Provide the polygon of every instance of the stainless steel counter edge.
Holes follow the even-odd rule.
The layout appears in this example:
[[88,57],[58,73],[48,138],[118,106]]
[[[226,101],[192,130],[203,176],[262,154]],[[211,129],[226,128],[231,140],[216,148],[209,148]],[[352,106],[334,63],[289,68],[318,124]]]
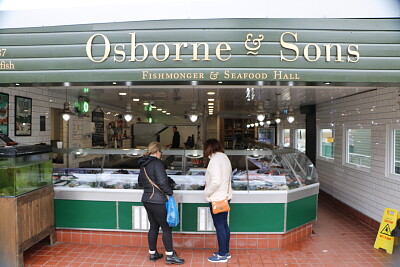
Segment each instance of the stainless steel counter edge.
[[[143,191],[138,189],[104,189],[82,188],[75,188],[55,187],[55,199],[76,200],[99,201],[109,201],[132,202],[141,202],[141,198]],[[287,191],[283,190],[269,191],[233,191],[232,203],[287,203],[313,195],[318,194],[319,190],[319,183],[318,183]],[[207,203],[203,195],[203,191],[175,190],[174,192],[179,202],[184,203]]]

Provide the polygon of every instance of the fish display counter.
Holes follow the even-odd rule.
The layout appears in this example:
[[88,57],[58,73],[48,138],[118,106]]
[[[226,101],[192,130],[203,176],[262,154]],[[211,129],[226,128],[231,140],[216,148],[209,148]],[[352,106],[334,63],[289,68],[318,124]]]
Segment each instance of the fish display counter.
[[[55,153],[64,154],[67,161],[63,164],[55,164],[53,175],[55,187],[55,211],[56,227],[60,229],[103,230],[115,230],[144,232],[148,230],[147,215],[141,202],[142,190],[138,184],[139,158],[146,151],[135,149],[57,149]],[[233,192],[229,222],[232,233],[260,233],[283,234],[310,223],[317,218],[317,203],[319,188],[318,177],[315,167],[303,153],[293,149],[277,149],[229,150],[225,151],[231,161],[233,170],[231,179]],[[175,181],[174,192],[179,203],[181,222],[174,230],[176,232],[201,234],[214,231],[208,205],[203,196],[206,169],[201,150],[174,150],[163,150],[163,158],[168,176]]]

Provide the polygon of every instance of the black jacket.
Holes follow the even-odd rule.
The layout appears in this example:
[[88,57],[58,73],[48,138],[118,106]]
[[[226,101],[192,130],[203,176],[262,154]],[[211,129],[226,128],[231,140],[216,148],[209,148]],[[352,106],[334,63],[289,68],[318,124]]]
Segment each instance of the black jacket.
[[159,159],[155,157],[151,156],[146,156],[139,160],[139,162],[141,165],[140,172],[138,178],[138,182],[139,186],[143,187],[144,192],[142,196],[142,202],[152,203],[157,204],[165,204],[167,201],[167,199],[163,193],[162,193],[150,183],[144,171],[145,167],[149,177],[165,194],[170,196],[173,195],[173,190],[169,184],[167,175],[164,167],[164,163]]
[[180,146],[180,135],[178,131],[174,133],[173,136],[172,144],[171,148],[179,148]]

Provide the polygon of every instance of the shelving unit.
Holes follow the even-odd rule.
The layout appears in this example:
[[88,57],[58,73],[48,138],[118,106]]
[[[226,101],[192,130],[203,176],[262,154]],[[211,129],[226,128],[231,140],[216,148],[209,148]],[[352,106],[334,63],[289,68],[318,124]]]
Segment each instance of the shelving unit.
[[245,140],[254,140],[256,135],[256,131],[255,127],[247,129],[246,125],[252,121],[249,119],[220,119],[220,129],[221,127],[220,136],[220,140],[222,144],[223,144],[225,148],[234,149],[240,149],[245,148]]
[[[113,134],[112,135],[108,134],[108,147],[110,148],[114,148],[115,146],[115,140],[117,143],[117,148],[130,148],[131,144],[131,136],[130,127],[128,127],[127,123],[121,118],[118,119],[118,120],[110,122],[108,127],[112,130]],[[124,137],[125,135],[126,133],[126,137]]]

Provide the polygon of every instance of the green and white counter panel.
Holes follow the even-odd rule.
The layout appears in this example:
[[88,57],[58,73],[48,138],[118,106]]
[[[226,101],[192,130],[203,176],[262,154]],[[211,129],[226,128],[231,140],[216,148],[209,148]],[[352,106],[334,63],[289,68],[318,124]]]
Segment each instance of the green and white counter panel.
[[[55,187],[55,205],[56,227],[60,228],[138,231],[147,231],[148,227],[147,215],[141,202],[142,190],[138,189],[107,189],[75,188]],[[229,222],[232,233],[284,233],[317,219],[317,204],[319,188],[319,183],[316,183],[290,190],[252,191],[234,191],[229,218]],[[174,228],[174,231],[185,233],[205,233],[214,231],[208,205],[203,196],[203,191],[195,190],[175,190],[179,205],[181,220],[181,224]]]

